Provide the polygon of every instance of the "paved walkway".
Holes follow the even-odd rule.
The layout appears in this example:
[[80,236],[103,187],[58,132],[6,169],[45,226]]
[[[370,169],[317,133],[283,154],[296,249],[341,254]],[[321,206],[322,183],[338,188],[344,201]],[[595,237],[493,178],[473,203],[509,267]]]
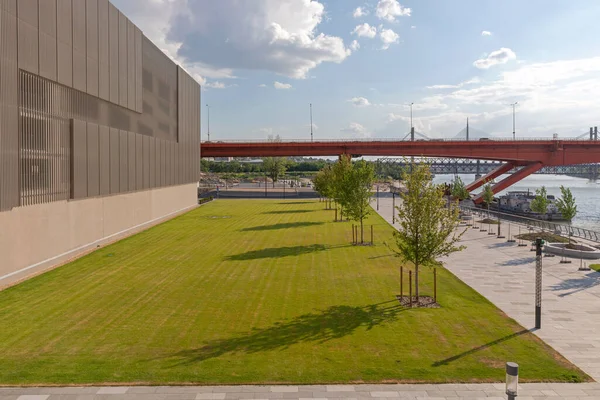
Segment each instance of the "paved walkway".
[[[293,386],[228,386],[130,387],[94,387],[28,388],[0,388],[0,400],[86,400],[90,399],[117,400],[147,400],[180,399],[217,400],[240,399],[341,399],[345,400],[356,399],[388,399],[392,398],[405,399],[439,400],[452,399],[480,399],[495,400],[506,399],[503,384],[458,384],[436,385],[432,384],[408,385],[327,385]],[[585,400],[600,399],[600,383],[574,384],[556,384],[541,383],[521,385],[517,400],[560,399]]]
[[[560,257],[543,257],[542,329],[533,332],[569,360],[596,380],[600,382],[600,273],[593,271],[579,271],[579,260],[573,260],[573,264],[560,264]],[[469,228],[463,238],[463,244],[468,248],[461,252],[452,254],[445,262],[445,266],[462,280],[487,298],[526,328],[534,328],[535,266],[535,253],[530,251],[530,247],[519,247],[514,243],[507,243],[506,239],[497,239],[495,235]],[[392,215],[392,199],[380,199],[379,213],[391,223]],[[518,225],[513,225],[510,230],[513,235],[518,233]],[[502,224],[503,235],[508,233],[508,225]],[[498,229],[493,224],[491,229]]]

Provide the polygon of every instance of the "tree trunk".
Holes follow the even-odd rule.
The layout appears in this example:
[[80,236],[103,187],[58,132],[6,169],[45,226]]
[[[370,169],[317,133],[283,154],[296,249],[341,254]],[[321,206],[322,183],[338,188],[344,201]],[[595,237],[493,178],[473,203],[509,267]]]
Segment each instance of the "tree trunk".
[[419,267],[418,263],[415,263],[415,294],[417,303],[417,307],[419,303]]

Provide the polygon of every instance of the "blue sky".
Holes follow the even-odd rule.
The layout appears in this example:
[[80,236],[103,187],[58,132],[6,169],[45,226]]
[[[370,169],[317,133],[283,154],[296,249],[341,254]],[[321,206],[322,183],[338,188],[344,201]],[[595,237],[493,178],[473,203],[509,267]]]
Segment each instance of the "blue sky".
[[[405,0],[318,0],[114,0],[115,4],[156,43],[203,84],[203,103],[211,106],[211,139],[265,139],[269,134],[291,139],[309,138],[309,103],[313,103],[314,138],[402,137],[409,132],[409,103],[414,102],[414,124],[417,130],[431,137],[452,137],[465,126],[467,117],[472,127],[497,136],[512,136],[512,109],[509,104],[517,101],[517,136],[549,137],[555,132],[564,137],[582,134],[592,125],[600,125],[600,36],[597,18],[600,13],[600,3],[596,0],[561,1],[555,0]],[[202,136],[206,138],[206,107],[202,107]]]

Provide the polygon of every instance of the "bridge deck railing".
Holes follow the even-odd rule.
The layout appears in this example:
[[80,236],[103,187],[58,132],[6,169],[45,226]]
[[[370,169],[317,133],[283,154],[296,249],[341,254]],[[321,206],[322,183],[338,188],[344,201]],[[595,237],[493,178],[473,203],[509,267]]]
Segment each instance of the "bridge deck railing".
[[[323,143],[338,143],[343,142],[350,143],[355,142],[359,143],[366,142],[412,142],[409,140],[403,140],[400,138],[340,138],[324,138],[319,140],[303,139],[281,139],[276,141],[272,141],[261,139],[229,139],[225,140],[201,141],[202,144],[235,143]],[[473,140],[450,138],[442,138],[420,139],[414,141],[417,142],[475,142],[479,143],[496,142],[537,142],[541,141],[554,142],[558,141],[579,142],[588,142],[591,140],[573,137],[557,138],[539,137],[541,138],[531,137],[523,137],[514,139],[510,138],[492,138],[484,140]]]
[[[532,218],[525,217],[513,214],[505,213],[494,210],[489,210],[489,215],[499,219],[518,223],[530,227],[537,228],[565,236],[570,236],[585,239],[600,243],[600,232],[595,231],[566,224]],[[460,206],[461,210],[482,215],[488,215],[488,210],[474,207]]]

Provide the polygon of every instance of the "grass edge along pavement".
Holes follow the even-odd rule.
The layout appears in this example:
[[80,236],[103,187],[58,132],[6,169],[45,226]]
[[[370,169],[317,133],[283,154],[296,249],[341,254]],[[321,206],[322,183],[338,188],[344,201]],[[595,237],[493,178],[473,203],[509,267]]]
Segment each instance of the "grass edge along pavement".
[[[397,305],[399,261],[382,242],[391,240],[393,228],[374,212],[365,223],[375,225],[375,246],[351,246],[351,222],[333,222],[333,214],[317,201],[239,200],[218,200],[87,255],[71,263],[0,292],[0,385],[173,384],[236,384],[401,383],[503,382],[505,361],[519,361],[522,381],[586,381],[590,378],[444,268],[438,269],[438,299],[441,309],[405,309]],[[431,294],[432,282],[428,268],[421,270],[422,294]]]

